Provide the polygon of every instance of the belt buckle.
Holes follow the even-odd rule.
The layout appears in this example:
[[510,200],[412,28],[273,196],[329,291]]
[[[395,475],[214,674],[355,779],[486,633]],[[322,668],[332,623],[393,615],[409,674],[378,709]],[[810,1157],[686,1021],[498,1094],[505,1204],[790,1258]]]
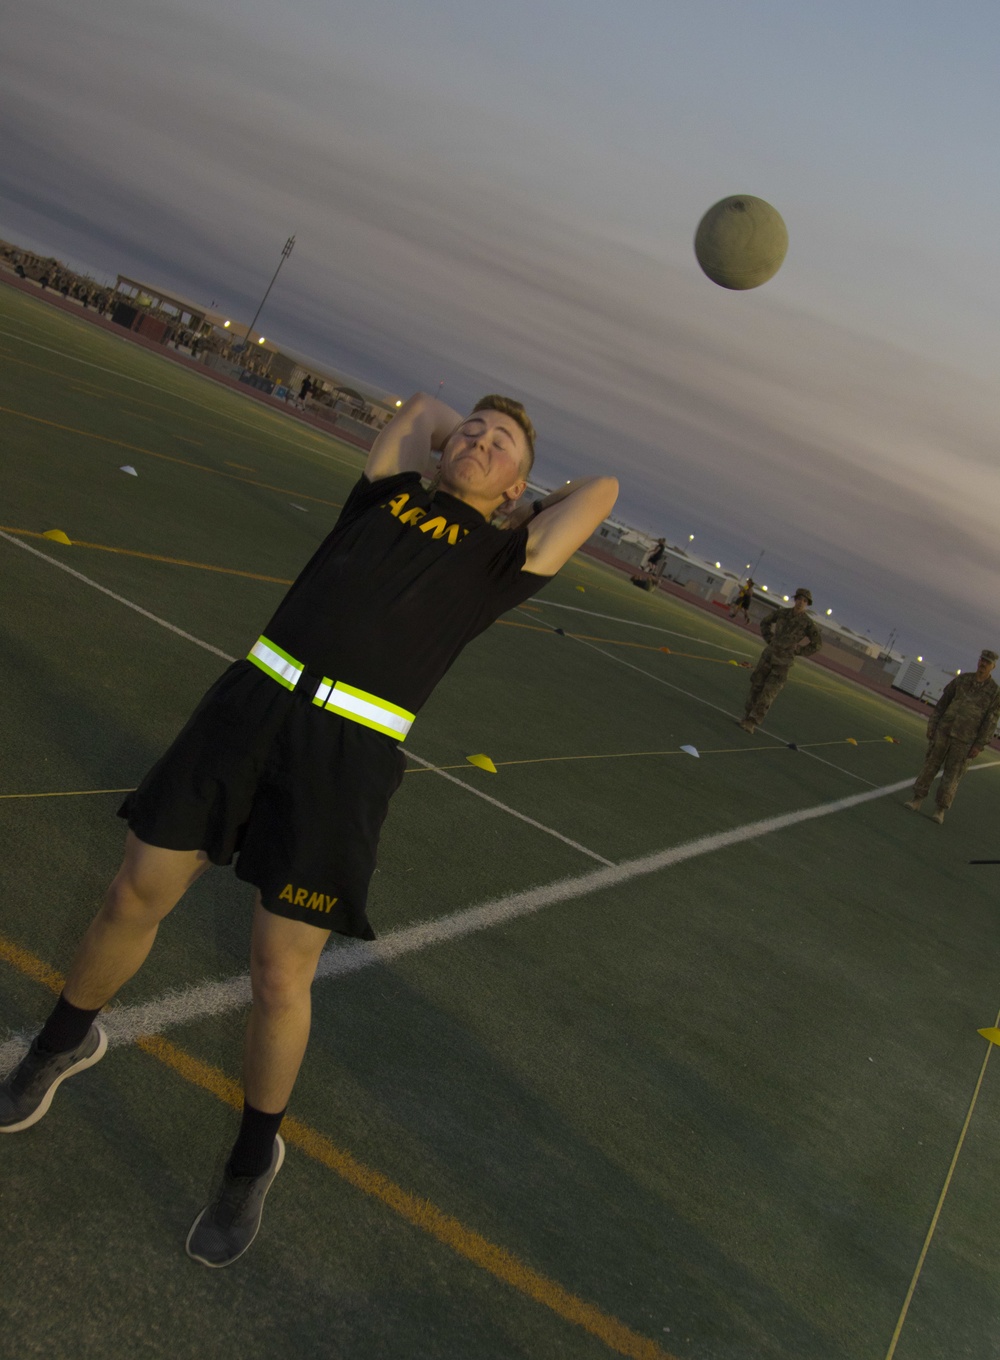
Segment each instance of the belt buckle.
[[299,694],[307,701],[311,703],[324,682],[323,677],[314,674],[303,668],[292,693]]

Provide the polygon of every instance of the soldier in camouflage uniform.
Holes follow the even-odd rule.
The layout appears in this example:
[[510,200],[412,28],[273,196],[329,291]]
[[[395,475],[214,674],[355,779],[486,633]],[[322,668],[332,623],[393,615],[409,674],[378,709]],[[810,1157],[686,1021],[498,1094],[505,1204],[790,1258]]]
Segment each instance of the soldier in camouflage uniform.
[[913,798],[904,805],[917,812],[938,770],[944,768],[936,799],[936,809],[932,819],[941,824],[954,798],[958,784],[969,763],[978,756],[994,733],[1000,714],[1000,686],[990,677],[999,656],[995,651],[983,650],[975,673],[960,674],[947,685],[928,723],[927,734],[929,745],[926,759],[914,785]]
[[776,696],[786,683],[796,655],[811,656],[823,645],[819,628],[806,612],[813,602],[809,589],[799,587],[794,596],[792,609],[776,609],[761,621],[760,630],[766,645],[752,674],[744,715],[738,724],[751,735],[763,720]]

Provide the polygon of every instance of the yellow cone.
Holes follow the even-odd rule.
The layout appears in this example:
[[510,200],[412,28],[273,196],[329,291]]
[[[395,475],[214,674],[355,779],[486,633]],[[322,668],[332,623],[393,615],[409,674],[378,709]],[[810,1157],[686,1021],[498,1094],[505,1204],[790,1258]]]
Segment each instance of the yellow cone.
[[899,744],[898,740],[892,736],[886,735],[883,739],[885,743]]
[[994,1045],[1000,1046],[1000,1030],[996,1027],[986,1027],[988,1028],[979,1029],[978,1033]]
[[467,762],[479,768],[496,775],[497,771],[496,766],[490,757],[484,754],[475,754],[466,757]]
[[727,663],[734,666],[738,666],[739,662],[734,659],[729,659]]
[[577,591],[582,592],[580,593],[585,593],[585,588],[579,585],[575,587]]
[[52,529],[44,532],[42,536],[47,539],[66,545],[71,545],[71,541],[64,531],[57,529]]
[[850,744],[857,747],[858,743],[857,740],[852,737],[848,737],[846,740],[847,744]]

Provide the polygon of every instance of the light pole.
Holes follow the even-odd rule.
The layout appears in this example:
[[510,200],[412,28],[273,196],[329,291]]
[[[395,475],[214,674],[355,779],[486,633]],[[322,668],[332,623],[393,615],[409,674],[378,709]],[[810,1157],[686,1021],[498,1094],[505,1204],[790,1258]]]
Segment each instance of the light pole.
[[292,252],[296,239],[293,234],[286,241],[281,253],[281,258],[247,331],[244,343],[244,350],[246,350],[251,342],[252,332],[263,307],[283,264]]

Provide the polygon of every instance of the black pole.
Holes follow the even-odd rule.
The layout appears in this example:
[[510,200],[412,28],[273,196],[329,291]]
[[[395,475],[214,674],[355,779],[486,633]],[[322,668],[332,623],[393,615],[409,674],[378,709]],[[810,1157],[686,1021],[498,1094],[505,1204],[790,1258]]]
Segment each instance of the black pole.
[[295,236],[291,235],[283,247],[278,265],[248,328],[244,344],[245,349],[249,346],[254,327],[283,264],[292,252],[295,242]]

